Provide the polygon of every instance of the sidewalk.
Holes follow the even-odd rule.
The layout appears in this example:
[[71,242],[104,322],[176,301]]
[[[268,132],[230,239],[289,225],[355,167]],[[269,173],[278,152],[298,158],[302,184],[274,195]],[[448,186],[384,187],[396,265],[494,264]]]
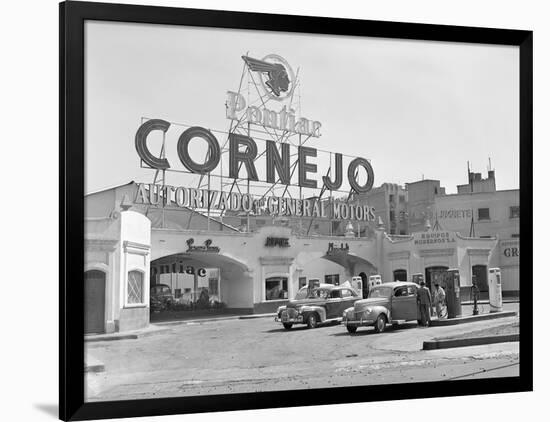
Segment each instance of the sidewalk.
[[[507,298],[502,300],[503,304],[518,303],[519,303],[519,298]],[[463,306],[473,306],[474,301],[462,301],[461,304]],[[489,304],[489,300],[479,300],[477,303],[480,305],[487,305]]]
[[158,334],[164,333],[170,331],[170,328],[166,327],[158,326],[155,324],[150,324],[147,328],[131,331],[120,333],[119,332],[103,334],[95,334],[85,335],[84,338],[85,343],[90,342],[110,341],[115,340],[119,340],[136,339]]
[[464,314],[460,317],[449,319],[432,319],[429,326],[444,326],[455,325],[474,322],[508,317],[517,316],[517,312],[513,311],[501,311],[503,312],[485,313],[480,314],[476,315],[464,315]]

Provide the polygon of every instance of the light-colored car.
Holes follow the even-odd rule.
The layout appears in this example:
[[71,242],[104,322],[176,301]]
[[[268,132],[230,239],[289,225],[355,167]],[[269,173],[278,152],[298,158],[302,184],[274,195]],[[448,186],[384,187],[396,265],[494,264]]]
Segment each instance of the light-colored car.
[[296,299],[292,300],[286,305],[278,308],[275,321],[282,323],[285,329],[291,329],[294,324],[305,324],[310,328],[314,328],[321,324],[331,322],[340,322],[343,310],[361,298],[353,288],[345,286],[323,285],[312,289],[303,291],[302,288],[298,293]]
[[344,311],[342,321],[349,333],[355,333],[360,326],[374,326],[376,332],[383,332],[388,324],[395,324],[407,321],[418,321],[418,313],[416,293],[419,286],[411,282],[388,282],[375,287],[369,292],[369,297],[355,302],[353,307],[349,307]]

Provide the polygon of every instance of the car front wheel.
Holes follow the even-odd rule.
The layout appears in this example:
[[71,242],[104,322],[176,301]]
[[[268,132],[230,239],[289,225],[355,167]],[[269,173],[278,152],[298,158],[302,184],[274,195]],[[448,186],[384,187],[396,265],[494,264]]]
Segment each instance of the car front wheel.
[[307,319],[307,327],[310,328],[316,328],[318,324],[318,318],[316,314],[314,313],[310,313]]
[[283,327],[287,330],[290,330],[292,328],[293,324],[291,323],[283,323]]
[[375,331],[378,333],[380,333],[384,331],[386,326],[386,319],[385,315],[380,314],[378,317],[375,324]]

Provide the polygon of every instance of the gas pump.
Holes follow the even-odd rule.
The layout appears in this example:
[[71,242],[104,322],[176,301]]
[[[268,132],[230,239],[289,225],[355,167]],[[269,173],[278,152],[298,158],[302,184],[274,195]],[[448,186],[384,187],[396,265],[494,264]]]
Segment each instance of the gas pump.
[[489,268],[489,294],[490,312],[502,312],[502,296],[501,273],[500,268]]
[[420,282],[424,280],[424,277],[422,273],[416,273],[412,275],[412,282],[418,284],[416,285],[420,285]]
[[449,319],[459,317],[462,315],[461,303],[460,294],[460,277],[458,269],[450,269],[446,271],[444,278],[445,282],[445,290],[447,303],[448,317]]
[[354,276],[353,278],[352,276],[351,286],[360,294],[361,298],[365,298],[363,296],[363,285],[362,278],[359,276]]
[[369,287],[371,288],[379,285],[383,283],[382,282],[381,275],[373,275],[369,276]]

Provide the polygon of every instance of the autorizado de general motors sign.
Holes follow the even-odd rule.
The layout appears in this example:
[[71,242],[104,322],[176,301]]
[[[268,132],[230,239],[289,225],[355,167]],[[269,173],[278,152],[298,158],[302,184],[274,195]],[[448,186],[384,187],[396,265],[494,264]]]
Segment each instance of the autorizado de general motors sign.
[[[322,201],[318,198],[301,199],[264,195],[258,198],[248,193],[222,191],[175,186],[139,183],[134,200],[136,204],[184,207],[214,210],[243,211],[251,215],[270,215],[326,218],[359,221],[375,221],[374,209],[366,205],[360,205],[341,200]],[[260,153],[255,139],[251,135],[229,132],[228,137],[228,149],[229,165],[226,177],[237,180],[259,181],[257,167],[260,157],[265,156],[265,183],[331,191],[338,191],[344,182],[343,153],[331,153],[330,172],[317,180],[316,148],[271,140],[265,140],[265,150]],[[279,111],[246,105],[244,97],[237,93],[228,91],[226,106],[226,118],[232,120],[239,119],[270,130],[274,129],[307,137],[319,137],[321,125],[319,121],[296,117],[293,110],[282,106]],[[192,126],[182,131],[177,140],[177,155],[186,172],[201,175],[208,175],[220,167],[221,151],[220,143],[212,131],[200,126]],[[273,55],[274,63],[269,62],[270,55],[260,61],[243,55],[244,60],[251,70],[266,75],[263,85],[271,97],[277,98],[291,92],[293,84],[293,72],[283,58]],[[173,164],[168,158],[155,156],[147,147],[147,136],[154,131],[167,132],[172,126],[170,122],[160,119],[150,119],[141,124],[135,135],[136,150],[143,163],[153,170],[167,171]],[[346,174],[350,190],[357,194],[363,194],[371,190],[374,182],[374,173],[369,160],[357,156],[348,163]],[[194,161],[189,150],[190,141],[196,137],[206,142],[208,150],[206,161],[201,163]],[[298,156],[295,163],[297,172],[291,171],[291,148],[294,149],[292,156]],[[361,168],[366,172],[366,181],[360,182],[358,175]]]

